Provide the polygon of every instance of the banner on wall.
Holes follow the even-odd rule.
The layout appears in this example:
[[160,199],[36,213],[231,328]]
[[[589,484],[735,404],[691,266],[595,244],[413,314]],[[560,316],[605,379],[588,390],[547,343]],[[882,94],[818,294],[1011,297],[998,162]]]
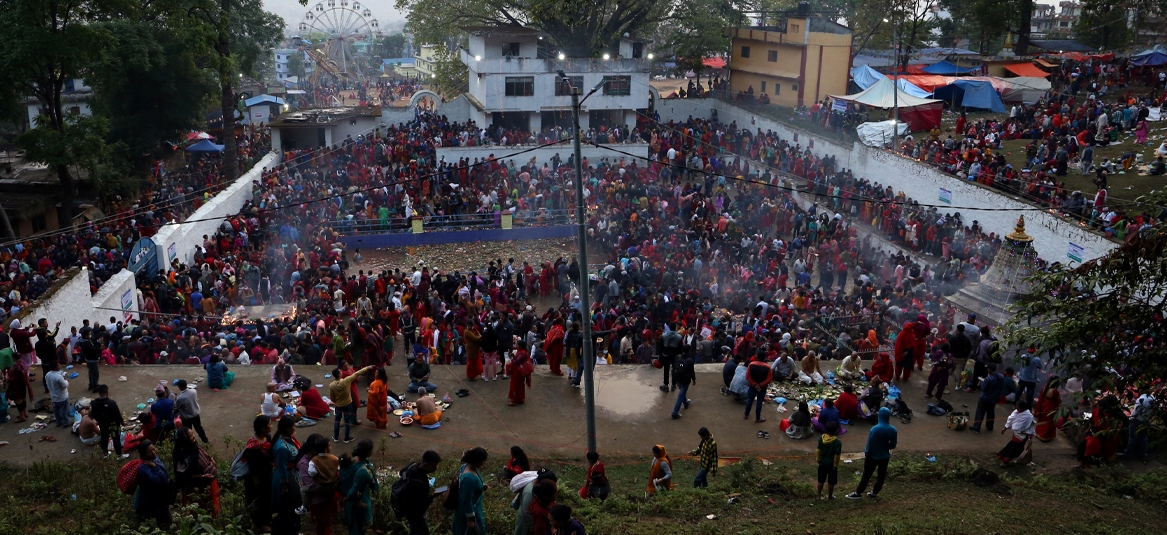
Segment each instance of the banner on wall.
[[1083,259],[1084,255],[1084,247],[1073,242],[1068,242],[1068,258],[1072,261],[1081,263]]
[[121,297],[121,307],[123,311],[124,322],[129,323],[133,318],[133,314],[132,310],[134,301],[134,289],[130,287]]
[[177,252],[176,243],[171,243],[167,249],[167,256],[170,262],[173,263],[177,260],[178,257]]
[[948,204],[952,205],[952,192],[944,188],[939,188],[939,201]]
[[847,102],[839,99],[835,99],[832,104],[832,111],[847,112]]

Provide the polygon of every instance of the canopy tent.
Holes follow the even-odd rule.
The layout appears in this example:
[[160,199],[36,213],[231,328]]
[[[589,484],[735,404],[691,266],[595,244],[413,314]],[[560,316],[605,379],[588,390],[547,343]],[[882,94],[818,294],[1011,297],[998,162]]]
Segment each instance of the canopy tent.
[[724,58],[720,57],[707,57],[702,59],[702,64],[706,67],[713,69],[720,69],[726,67],[726,62]]
[[1032,63],[1028,62],[1023,62],[1021,63],[1010,64],[1004,65],[1004,69],[1018,76],[1027,77],[1035,77],[1042,78],[1047,77],[1050,75]]
[[[877,122],[866,122],[859,125],[856,130],[859,139],[864,145],[876,147],[885,147],[890,145],[894,141],[893,126],[897,123],[893,120]],[[901,121],[898,125],[899,135],[903,136],[907,134],[909,125]]]
[[[856,84],[862,90],[866,89],[877,82],[888,77],[866,65],[862,65],[851,69],[851,74],[852,78]],[[922,98],[926,98],[932,94],[916,86],[901,77],[897,80],[897,84],[901,90],[911,95]]]
[[246,107],[250,107],[261,104],[269,104],[284,105],[285,103],[284,99],[268,94],[265,94],[257,96],[244,100],[244,104]]
[[967,74],[980,69],[980,67],[960,67],[946,60],[941,61],[923,68],[923,72],[928,74],[943,75],[958,75]]
[[[899,71],[900,74],[906,74],[917,75],[928,74],[924,69],[930,65],[926,64],[911,64],[900,70]],[[892,70],[894,71],[894,67]]]
[[1156,50],[1151,50],[1139,54],[1132,57],[1130,61],[1131,65],[1139,67],[1148,66],[1161,66],[1167,64],[1167,54]]
[[940,123],[943,106],[942,101],[917,97],[896,88],[891,79],[885,77],[861,92],[851,95],[828,95],[833,98],[883,109],[893,108],[898,102],[900,119],[904,122],[908,123],[912,131],[929,130]]
[[1001,91],[1001,100],[1007,102],[1019,102],[1029,104],[1035,103],[1039,99],[1043,97],[1051,88],[1051,84],[1049,80],[1045,78],[1029,77],[1019,77],[1004,79],[1011,84],[1010,87]]
[[205,139],[186,148],[186,152],[199,153],[221,153],[224,149],[224,145],[215,144],[208,140]]
[[954,107],[959,106],[969,108],[987,109],[999,113],[1005,113],[1006,109],[993,85],[989,81],[958,79],[949,85],[935,89],[934,93],[935,97],[949,103]]
[[935,91],[937,88],[949,85],[958,78],[951,76],[927,75],[900,75],[901,79],[918,87],[925,91]]

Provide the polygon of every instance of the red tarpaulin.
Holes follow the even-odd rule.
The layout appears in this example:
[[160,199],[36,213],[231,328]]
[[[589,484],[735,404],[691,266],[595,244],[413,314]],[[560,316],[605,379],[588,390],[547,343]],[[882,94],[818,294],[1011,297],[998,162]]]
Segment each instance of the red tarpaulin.
[[703,65],[710,68],[715,69],[720,69],[725,67],[726,63],[725,59],[721,57],[708,57],[703,59]]
[[1038,77],[1043,78],[1050,75],[1030,62],[1021,62],[1023,63],[1009,64],[1005,65],[1004,69],[1018,76],[1027,77]]
[[926,104],[910,107],[903,107],[899,108],[899,116],[900,120],[908,124],[912,132],[929,131],[934,127],[940,125],[944,105],[942,101],[937,103]]

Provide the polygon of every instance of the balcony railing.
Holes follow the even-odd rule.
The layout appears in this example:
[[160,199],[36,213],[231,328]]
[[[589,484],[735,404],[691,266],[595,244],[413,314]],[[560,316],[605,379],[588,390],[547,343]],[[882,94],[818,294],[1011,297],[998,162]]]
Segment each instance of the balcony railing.
[[569,58],[564,60],[531,58],[489,58],[477,59],[464,49],[460,53],[460,59],[476,73],[483,74],[535,74],[554,73],[561,70],[568,74],[605,73],[623,73],[627,74],[643,72],[649,72],[651,61],[646,59],[637,59],[615,58],[607,60],[600,58]]

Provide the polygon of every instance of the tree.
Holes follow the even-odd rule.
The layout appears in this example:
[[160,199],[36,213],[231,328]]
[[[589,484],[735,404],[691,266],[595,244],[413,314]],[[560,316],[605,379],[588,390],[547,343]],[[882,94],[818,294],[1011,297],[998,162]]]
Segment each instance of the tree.
[[377,43],[377,50],[380,57],[385,59],[392,58],[399,58],[403,55],[406,42],[405,34],[400,33],[396,33],[391,35],[387,35],[380,38]]
[[[1158,411],[1162,412],[1165,402],[1163,377],[1167,377],[1167,346],[1164,342],[1164,321],[1167,316],[1167,233],[1163,223],[1136,233],[1110,254],[1075,266],[1055,264],[1048,271],[1031,276],[1032,291],[1017,302],[1013,319],[1006,326],[1006,345],[1016,347],[1036,346],[1039,353],[1053,352],[1053,368],[1068,373],[1078,369],[1094,380],[1092,388],[1123,395],[1127,388],[1139,385],[1153,385],[1158,392]],[[1141,203],[1130,210],[1157,213],[1167,204],[1167,193],[1159,191],[1140,199]]]
[[[3,107],[13,110],[11,99],[32,95],[38,102],[43,112],[29,131],[17,138],[17,144],[26,151],[26,159],[47,164],[55,171],[61,183],[59,218],[63,225],[72,220],[72,203],[77,193],[77,185],[69,166],[89,167],[84,158],[103,153],[101,127],[95,122],[69,119],[64,110],[62,97],[68,83],[84,76],[86,68],[109,50],[112,36],[100,25],[91,23],[125,16],[132,11],[134,4],[117,0],[10,0],[0,11],[0,33],[10,36],[0,54],[0,91],[10,101]],[[71,139],[77,134],[83,139]]]
[[[595,57],[604,52],[614,53],[617,42],[625,33],[635,36],[649,36],[661,22],[673,22],[682,25],[699,23],[688,18],[714,16],[725,10],[719,7],[715,13],[686,8],[687,0],[530,0],[395,0],[396,9],[408,12],[408,28],[418,43],[442,43],[447,36],[460,34],[459,27],[473,25],[505,26],[519,25],[539,30],[547,35],[550,42],[570,57]],[[754,2],[732,2],[722,0],[718,3],[752,6]],[[720,31],[707,37],[720,39]],[[712,3],[700,0],[704,6]]]
[[1134,35],[1127,22],[1129,9],[1134,9],[1134,2],[1110,0],[1088,0],[1084,3],[1081,15],[1074,27],[1075,38],[1084,44],[1101,49],[1112,49],[1124,47],[1130,42]]
[[677,5],[671,17],[659,25],[655,37],[659,47],[676,57],[677,66],[679,71],[692,70],[698,74],[704,70],[703,57],[726,54],[729,50],[730,40],[723,30],[727,26],[736,25],[743,15],[741,11],[731,3],[720,0],[691,0]]
[[303,53],[297,50],[288,56],[288,71],[291,76],[296,76],[298,80],[302,80],[304,76],[304,60]]
[[451,99],[463,92],[468,90],[468,67],[458,59],[456,55],[444,47],[439,47],[435,53],[433,82],[434,90],[445,99]]
[[164,141],[175,139],[184,132],[201,127],[208,97],[216,87],[215,80],[198,66],[191,44],[193,37],[183,28],[176,28],[156,19],[124,20],[99,23],[112,39],[110,50],[87,70],[86,81],[95,89],[90,104],[95,114],[105,116],[108,121],[107,139],[128,163],[136,170],[143,172]]

